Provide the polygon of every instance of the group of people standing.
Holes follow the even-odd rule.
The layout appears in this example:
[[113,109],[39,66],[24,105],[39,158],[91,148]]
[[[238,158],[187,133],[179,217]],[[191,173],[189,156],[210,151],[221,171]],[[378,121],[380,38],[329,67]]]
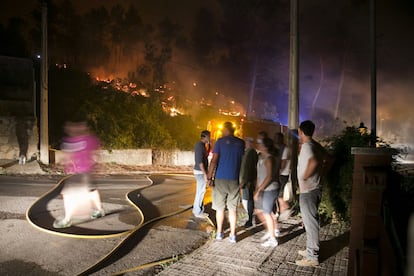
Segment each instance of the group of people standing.
[[[291,214],[289,203],[283,200],[283,190],[290,177],[290,154],[289,149],[284,142],[284,137],[282,133],[277,133],[274,140],[268,137],[267,133],[263,131],[259,133],[255,142],[252,137],[247,137],[243,140],[234,136],[235,130],[231,122],[225,122],[223,129],[223,136],[217,140],[212,151],[213,156],[209,165],[207,158],[210,132],[206,131],[201,132],[201,140],[195,145],[195,161],[194,172],[197,182],[196,196],[193,207],[193,215],[203,218],[209,215],[204,212],[203,200],[206,186],[212,187],[212,209],[216,211],[216,221],[217,225],[216,240],[220,240],[224,238],[223,226],[225,210],[228,210],[230,228],[229,241],[233,243],[237,242],[236,230],[237,208],[241,200],[248,214],[248,218],[244,227],[253,227],[254,215],[266,226],[266,233],[262,238],[262,247],[275,247],[279,244],[276,238],[281,234],[278,225],[278,221],[286,220]],[[314,123],[308,120],[301,123],[298,131],[300,145],[297,172],[300,195],[299,200],[301,214],[307,237],[307,248],[297,253],[305,258],[295,261],[298,266],[315,266],[319,264],[319,224],[318,209],[321,198],[320,179],[325,162],[324,149],[312,138],[315,127]]]
[[243,205],[248,214],[248,219],[244,227],[251,227],[253,224],[253,214],[266,226],[267,230],[266,234],[262,238],[264,247],[274,247],[278,245],[276,237],[280,236],[280,231],[278,227],[278,221],[286,220],[291,214],[289,203],[283,200],[283,191],[289,177],[290,169],[290,157],[289,150],[284,143],[284,135],[281,133],[277,133],[274,141],[270,138],[266,132],[262,131],[258,135],[255,149],[253,138],[249,137],[245,138],[245,155],[243,156],[240,175],[240,186],[242,193],[242,199]]

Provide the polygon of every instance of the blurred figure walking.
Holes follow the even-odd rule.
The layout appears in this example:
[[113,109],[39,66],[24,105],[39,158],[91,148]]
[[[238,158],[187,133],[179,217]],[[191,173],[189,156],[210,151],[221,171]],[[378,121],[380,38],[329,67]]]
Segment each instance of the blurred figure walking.
[[95,209],[90,216],[93,219],[101,217],[105,215],[101,202],[99,193],[95,186],[91,183],[91,174],[95,165],[94,154],[97,149],[99,149],[100,145],[98,138],[92,134],[86,122],[67,122],[64,127],[65,132],[67,135],[63,140],[61,147],[65,155],[64,161],[66,174],[74,175],[68,179],[61,191],[64,203],[65,215],[62,220],[56,220],[52,226],[56,228],[65,228],[71,226],[73,213],[79,204],[90,201]]

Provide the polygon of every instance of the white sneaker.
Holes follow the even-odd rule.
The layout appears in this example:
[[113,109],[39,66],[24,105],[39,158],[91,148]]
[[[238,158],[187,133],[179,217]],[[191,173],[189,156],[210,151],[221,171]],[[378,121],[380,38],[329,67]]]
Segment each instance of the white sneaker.
[[261,243],[261,246],[266,247],[274,247],[278,246],[278,243],[276,239],[274,238],[269,238],[268,240],[263,243]]
[[298,254],[301,256],[306,258],[307,256],[307,250],[306,249],[304,250],[298,250]]
[[270,236],[268,231],[266,231],[266,233],[259,239],[262,241],[264,241],[270,238]]
[[91,219],[95,219],[100,218],[105,216],[105,212],[104,209],[102,209],[94,211],[91,215]]
[[64,219],[60,220],[55,220],[53,224],[53,227],[56,228],[67,228],[71,226],[72,224],[71,220],[69,219],[66,220]]
[[198,218],[207,219],[205,218],[209,217],[209,214],[207,213],[200,213],[202,214],[194,215],[194,216]]
[[[266,233],[259,239],[262,241],[264,241],[270,238],[269,232],[267,230]],[[275,237],[280,237],[281,235],[280,231],[279,229],[275,229],[274,231],[275,233]]]
[[238,242],[237,241],[236,235],[230,235],[229,238],[229,242],[234,243]]
[[224,236],[225,235],[221,232],[217,232],[216,234],[216,238],[215,239],[220,241],[223,240]]
[[275,231],[275,237],[280,237],[281,235],[281,233],[279,229],[275,229],[274,233]]

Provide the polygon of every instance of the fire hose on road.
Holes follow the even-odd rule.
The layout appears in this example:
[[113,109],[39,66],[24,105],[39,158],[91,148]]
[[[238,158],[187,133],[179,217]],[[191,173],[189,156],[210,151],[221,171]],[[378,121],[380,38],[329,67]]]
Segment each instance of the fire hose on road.
[[[145,216],[138,203],[139,192],[142,188],[131,191],[126,194],[126,199],[130,205],[135,208],[141,218],[138,224],[131,229],[114,231],[97,229],[85,231],[83,228],[75,228],[76,232],[67,232],[71,228],[56,229],[52,227],[54,217],[47,211],[47,204],[53,199],[59,196],[61,190],[64,183],[70,176],[63,178],[49,191],[33,203],[26,211],[26,219],[31,225],[40,230],[47,233],[64,237],[92,239],[112,238],[125,235],[125,238],[114,247],[110,252],[105,255],[95,263],[77,275],[89,275],[98,271],[114,262],[118,258],[117,253],[121,250],[129,246],[129,242],[138,235],[146,232],[150,229],[152,224],[156,222],[190,210],[192,207],[191,205],[181,206],[179,210],[153,218],[145,222]],[[174,261],[182,256],[175,256],[173,257],[141,265],[125,270],[119,272],[113,275],[122,275],[126,273]],[[152,186],[153,182],[148,176],[147,178],[151,183],[144,187]],[[214,223],[207,217],[208,223],[215,227]],[[43,217],[41,221],[39,215]]]

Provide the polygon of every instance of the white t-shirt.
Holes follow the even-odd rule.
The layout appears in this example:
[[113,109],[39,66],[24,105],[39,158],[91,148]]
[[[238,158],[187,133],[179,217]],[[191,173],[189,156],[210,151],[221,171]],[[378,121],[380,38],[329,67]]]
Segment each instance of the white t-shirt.
[[307,142],[303,144],[302,144],[300,152],[298,157],[298,161],[297,172],[300,191],[300,193],[306,193],[318,188],[319,188],[320,180],[320,176],[317,172],[306,180],[305,182],[304,178],[304,175],[306,171],[308,165],[309,159],[313,158],[314,157],[313,146],[312,142]]
[[[266,177],[268,172],[267,173],[266,162],[267,158],[272,158],[271,156],[267,157],[263,157],[263,153],[262,156],[259,157],[257,165],[257,180],[256,187],[259,187],[263,182]],[[277,189],[279,184],[277,182],[273,181],[271,181],[271,183],[263,190],[266,191],[270,191],[275,190]]]
[[291,161],[289,157],[289,149],[286,145],[283,150],[281,160],[286,160],[286,164],[284,168],[280,173],[280,175],[285,176],[289,176],[290,174],[290,167]]

